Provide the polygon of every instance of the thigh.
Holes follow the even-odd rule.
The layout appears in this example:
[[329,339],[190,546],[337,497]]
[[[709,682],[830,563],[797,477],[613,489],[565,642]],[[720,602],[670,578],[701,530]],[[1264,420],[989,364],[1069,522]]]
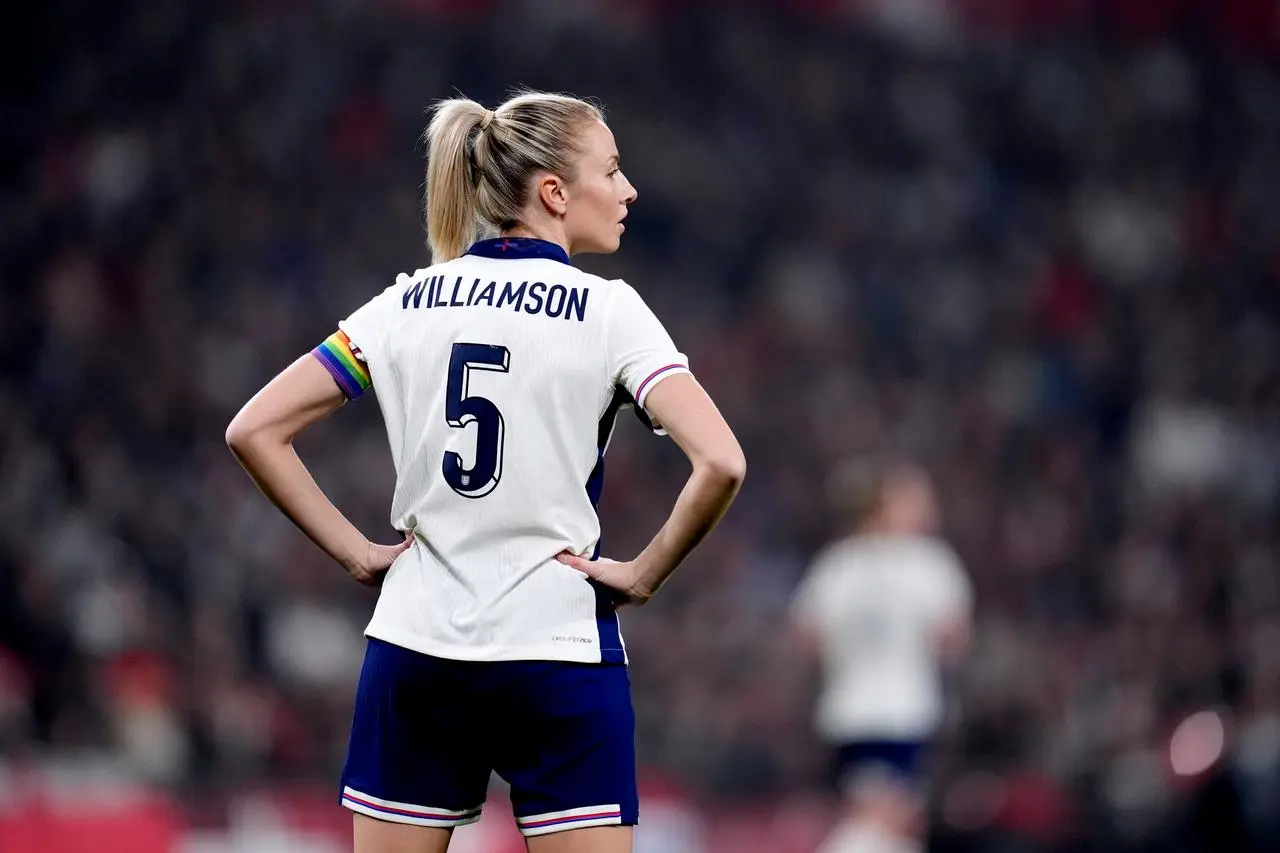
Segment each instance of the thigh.
[[482,730],[476,720],[473,670],[464,663],[427,656],[370,638],[358,686],[350,742],[341,782],[341,804],[350,810],[377,820],[444,831],[478,820],[488,784],[490,766]]
[[353,816],[354,853],[446,853],[453,831],[452,829],[439,829],[381,820],[356,812]]
[[[520,831],[529,839],[555,834],[584,832],[591,827],[630,827],[638,820],[634,734],[635,723],[627,671],[623,665],[597,665],[556,662],[520,662],[502,684],[509,695],[492,706],[501,710],[489,726],[495,735],[494,767],[510,783],[513,809]],[[591,836],[625,839],[617,843],[629,844],[630,832],[593,832]],[[529,849],[558,850],[563,848],[538,842]],[[565,839],[564,844],[589,843]]]
[[630,825],[587,828],[560,832],[526,838],[526,846],[528,853],[633,853],[633,829]]

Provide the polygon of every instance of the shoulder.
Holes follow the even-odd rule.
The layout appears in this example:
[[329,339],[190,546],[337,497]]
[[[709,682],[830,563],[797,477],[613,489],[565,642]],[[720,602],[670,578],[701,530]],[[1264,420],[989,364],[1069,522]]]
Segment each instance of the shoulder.
[[622,279],[608,279],[582,270],[576,267],[560,265],[562,269],[569,270],[568,277],[577,285],[596,289],[612,298],[621,295],[638,295],[634,289]]
[[633,316],[635,311],[644,311],[644,302],[635,289],[622,279],[609,279],[574,268],[569,275],[563,280],[565,284],[590,293],[603,310],[599,316],[606,325],[611,325],[618,320]]
[[391,291],[426,281],[433,277],[459,271],[465,263],[465,258],[459,258],[450,261],[416,269],[412,272],[401,272],[396,275],[394,282],[387,290]]
[[960,567],[960,561],[956,553],[946,541],[936,536],[917,536],[903,541],[903,545],[914,556],[922,561],[932,565],[948,569]]
[[857,537],[848,536],[832,541],[816,552],[810,562],[809,573],[814,576],[842,571],[857,561],[859,554],[863,549],[863,545],[858,541]]
[[793,609],[801,619],[820,629],[836,617],[856,583],[852,582],[853,576],[849,570],[855,563],[857,555],[851,550],[852,540],[845,538],[830,543],[814,554],[793,595]]
[[374,304],[386,303],[403,294],[406,290],[426,282],[432,275],[437,274],[447,265],[438,265],[416,269],[412,272],[398,272],[391,283],[369,301]]
[[962,595],[969,586],[969,578],[959,557],[949,544],[942,539],[930,536],[920,536],[903,540],[900,544],[902,557],[901,564],[908,569],[913,583],[921,588],[930,597],[941,596],[945,598],[954,595]]
[[409,299],[414,299],[420,302],[429,286],[435,279],[462,273],[465,268],[465,260],[460,258],[446,262],[416,269],[412,272],[400,272],[395,276],[394,281],[370,301],[388,310],[408,307]]
[[559,268],[567,271],[565,278],[572,281],[575,285],[582,287],[589,287],[602,293],[614,296],[625,290],[632,290],[622,279],[607,279],[603,277],[583,270],[575,266],[570,265],[556,264]]

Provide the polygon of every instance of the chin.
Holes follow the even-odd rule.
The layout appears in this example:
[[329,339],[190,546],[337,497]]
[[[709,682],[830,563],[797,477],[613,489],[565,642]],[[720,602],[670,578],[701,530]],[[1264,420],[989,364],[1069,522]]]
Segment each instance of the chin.
[[588,239],[575,240],[572,244],[570,254],[610,254],[619,250],[622,233],[611,233],[609,234],[600,234]]
[[599,254],[610,254],[616,252],[620,247],[620,238],[615,238],[612,240],[605,240],[594,242],[580,248],[576,248],[574,253]]

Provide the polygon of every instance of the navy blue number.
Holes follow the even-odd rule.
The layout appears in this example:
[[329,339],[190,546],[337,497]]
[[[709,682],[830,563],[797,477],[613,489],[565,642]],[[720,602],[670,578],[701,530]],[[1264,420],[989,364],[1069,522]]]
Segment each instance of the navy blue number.
[[504,442],[504,419],[495,404],[485,397],[468,395],[471,370],[509,371],[509,351],[506,347],[472,343],[455,343],[452,348],[449,370],[445,410],[446,421],[451,427],[462,429],[474,422],[477,426],[475,460],[471,469],[464,468],[461,454],[448,450],[443,457],[443,474],[446,481],[455,492],[467,498],[478,498],[489,494],[497,485],[501,477]]

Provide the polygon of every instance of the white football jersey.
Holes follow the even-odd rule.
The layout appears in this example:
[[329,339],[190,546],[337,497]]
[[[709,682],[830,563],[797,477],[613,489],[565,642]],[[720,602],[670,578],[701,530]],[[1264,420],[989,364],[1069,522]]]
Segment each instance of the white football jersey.
[[797,591],[793,604],[796,617],[819,637],[824,677],[816,711],[818,732],[831,743],[881,739],[927,739],[933,735],[943,715],[943,696],[934,642],[939,629],[950,617],[968,618],[971,605],[971,584],[954,552],[941,541],[929,537],[868,535],[847,537],[825,548],[816,558]]
[[[574,268],[560,246],[531,238],[479,241],[462,258],[398,276],[397,282],[339,324],[355,357],[365,364],[383,414],[397,476],[390,520],[397,529],[414,532],[414,543],[389,570],[366,635],[427,654],[461,660],[543,659],[586,662],[626,662],[617,616],[606,591],[554,558],[566,548],[585,557],[597,553],[600,531],[596,508],[602,485],[605,452],[617,413],[629,405],[643,406],[648,393],[663,379],[688,371],[687,360],[637,292],[622,280],[606,280]],[[351,385],[322,357],[343,388]]]

